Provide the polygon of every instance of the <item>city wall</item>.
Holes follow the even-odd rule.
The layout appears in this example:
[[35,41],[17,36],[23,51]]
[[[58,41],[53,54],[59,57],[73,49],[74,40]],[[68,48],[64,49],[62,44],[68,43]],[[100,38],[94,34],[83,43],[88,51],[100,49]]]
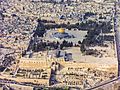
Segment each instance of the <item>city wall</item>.
[[57,62],[58,63],[62,66],[68,68],[84,68],[82,67],[89,68],[93,69],[92,68],[94,69],[95,67],[96,69],[105,71],[117,73],[117,64],[111,65],[102,64],[94,63],[81,63],[79,62],[80,63],[76,62],[78,63],[74,62],[69,61],[71,62],[66,62],[62,59],[48,59],[50,60],[46,59],[48,60],[42,59],[32,58],[31,61],[28,57],[28,59],[24,58],[21,58],[19,65],[20,68],[31,69],[41,69],[50,68],[53,62]]

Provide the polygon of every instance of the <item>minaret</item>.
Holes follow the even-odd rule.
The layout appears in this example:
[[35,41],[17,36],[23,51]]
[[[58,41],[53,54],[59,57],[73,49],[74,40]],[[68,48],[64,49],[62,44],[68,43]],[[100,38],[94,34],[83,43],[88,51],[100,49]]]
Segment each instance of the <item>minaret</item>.
[[118,21],[120,18],[118,17],[117,8],[117,4],[119,3],[115,3],[114,10],[114,25],[115,39],[117,52],[118,66],[118,76],[120,76],[120,26]]

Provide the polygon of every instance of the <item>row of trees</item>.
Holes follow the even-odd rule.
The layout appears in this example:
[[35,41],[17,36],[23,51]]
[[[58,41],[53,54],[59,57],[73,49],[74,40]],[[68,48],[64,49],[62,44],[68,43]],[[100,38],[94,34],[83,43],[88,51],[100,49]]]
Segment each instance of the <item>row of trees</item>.
[[44,41],[38,42],[36,45],[35,43],[32,50],[36,52],[43,50],[51,49],[49,50],[54,49],[59,49],[57,48],[62,49],[65,47],[72,47],[73,45],[73,43],[71,42],[65,41],[65,40],[61,43],[57,42],[59,41],[55,42],[54,41],[52,42],[42,42]]
[[[27,51],[30,51],[31,50],[35,52],[47,50],[50,49],[48,50],[57,49],[63,49],[65,47],[73,47],[73,42],[69,42],[65,40],[62,42],[61,43],[57,41],[58,42],[52,41],[54,42],[40,40],[31,40],[28,47]],[[25,52],[23,52],[23,57],[25,54]]]
[[107,39],[102,38],[104,37],[99,34],[110,33],[111,32],[112,26],[110,23],[111,22],[101,22],[99,23],[93,25],[95,25],[93,29],[94,30],[89,30],[87,33],[86,38],[82,41],[80,49],[82,53],[86,52],[87,51],[87,47],[92,46],[98,45],[99,46],[105,46],[104,43],[104,41]]
[[69,21],[66,25],[65,23],[59,24],[54,24],[50,25],[52,24],[48,25],[50,24],[46,25],[45,24],[45,28],[49,30],[50,29],[59,28],[64,27],[62,28],[66,28],[70,30],[73,28],[77,28],[79,30],[86,30],[91,29],[99,24],[96,23],[96,22],[89,20],[88,21],[74,24],[70,24],[70,23]]

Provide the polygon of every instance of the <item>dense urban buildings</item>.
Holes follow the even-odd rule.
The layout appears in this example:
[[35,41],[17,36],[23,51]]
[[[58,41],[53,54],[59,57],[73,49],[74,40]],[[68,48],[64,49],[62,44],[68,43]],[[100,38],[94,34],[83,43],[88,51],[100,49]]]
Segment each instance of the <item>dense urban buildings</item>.
[[119,18],[120,5],[118,1],[112,0],[0,0],[0,88],[4,90],[118,90],[120,89],[119,76],[118,77],[119,71],[119,43],[116,43],[119,37],[119,26],[120,16]]

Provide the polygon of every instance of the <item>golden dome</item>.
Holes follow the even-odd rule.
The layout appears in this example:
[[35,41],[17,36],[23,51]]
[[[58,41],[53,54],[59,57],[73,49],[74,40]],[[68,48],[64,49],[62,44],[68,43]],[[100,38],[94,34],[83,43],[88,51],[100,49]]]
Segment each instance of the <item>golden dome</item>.
[[57,32],[61,33],[64,33],[66,31],[62,28],[61,28],[57,30],[59,31]]

